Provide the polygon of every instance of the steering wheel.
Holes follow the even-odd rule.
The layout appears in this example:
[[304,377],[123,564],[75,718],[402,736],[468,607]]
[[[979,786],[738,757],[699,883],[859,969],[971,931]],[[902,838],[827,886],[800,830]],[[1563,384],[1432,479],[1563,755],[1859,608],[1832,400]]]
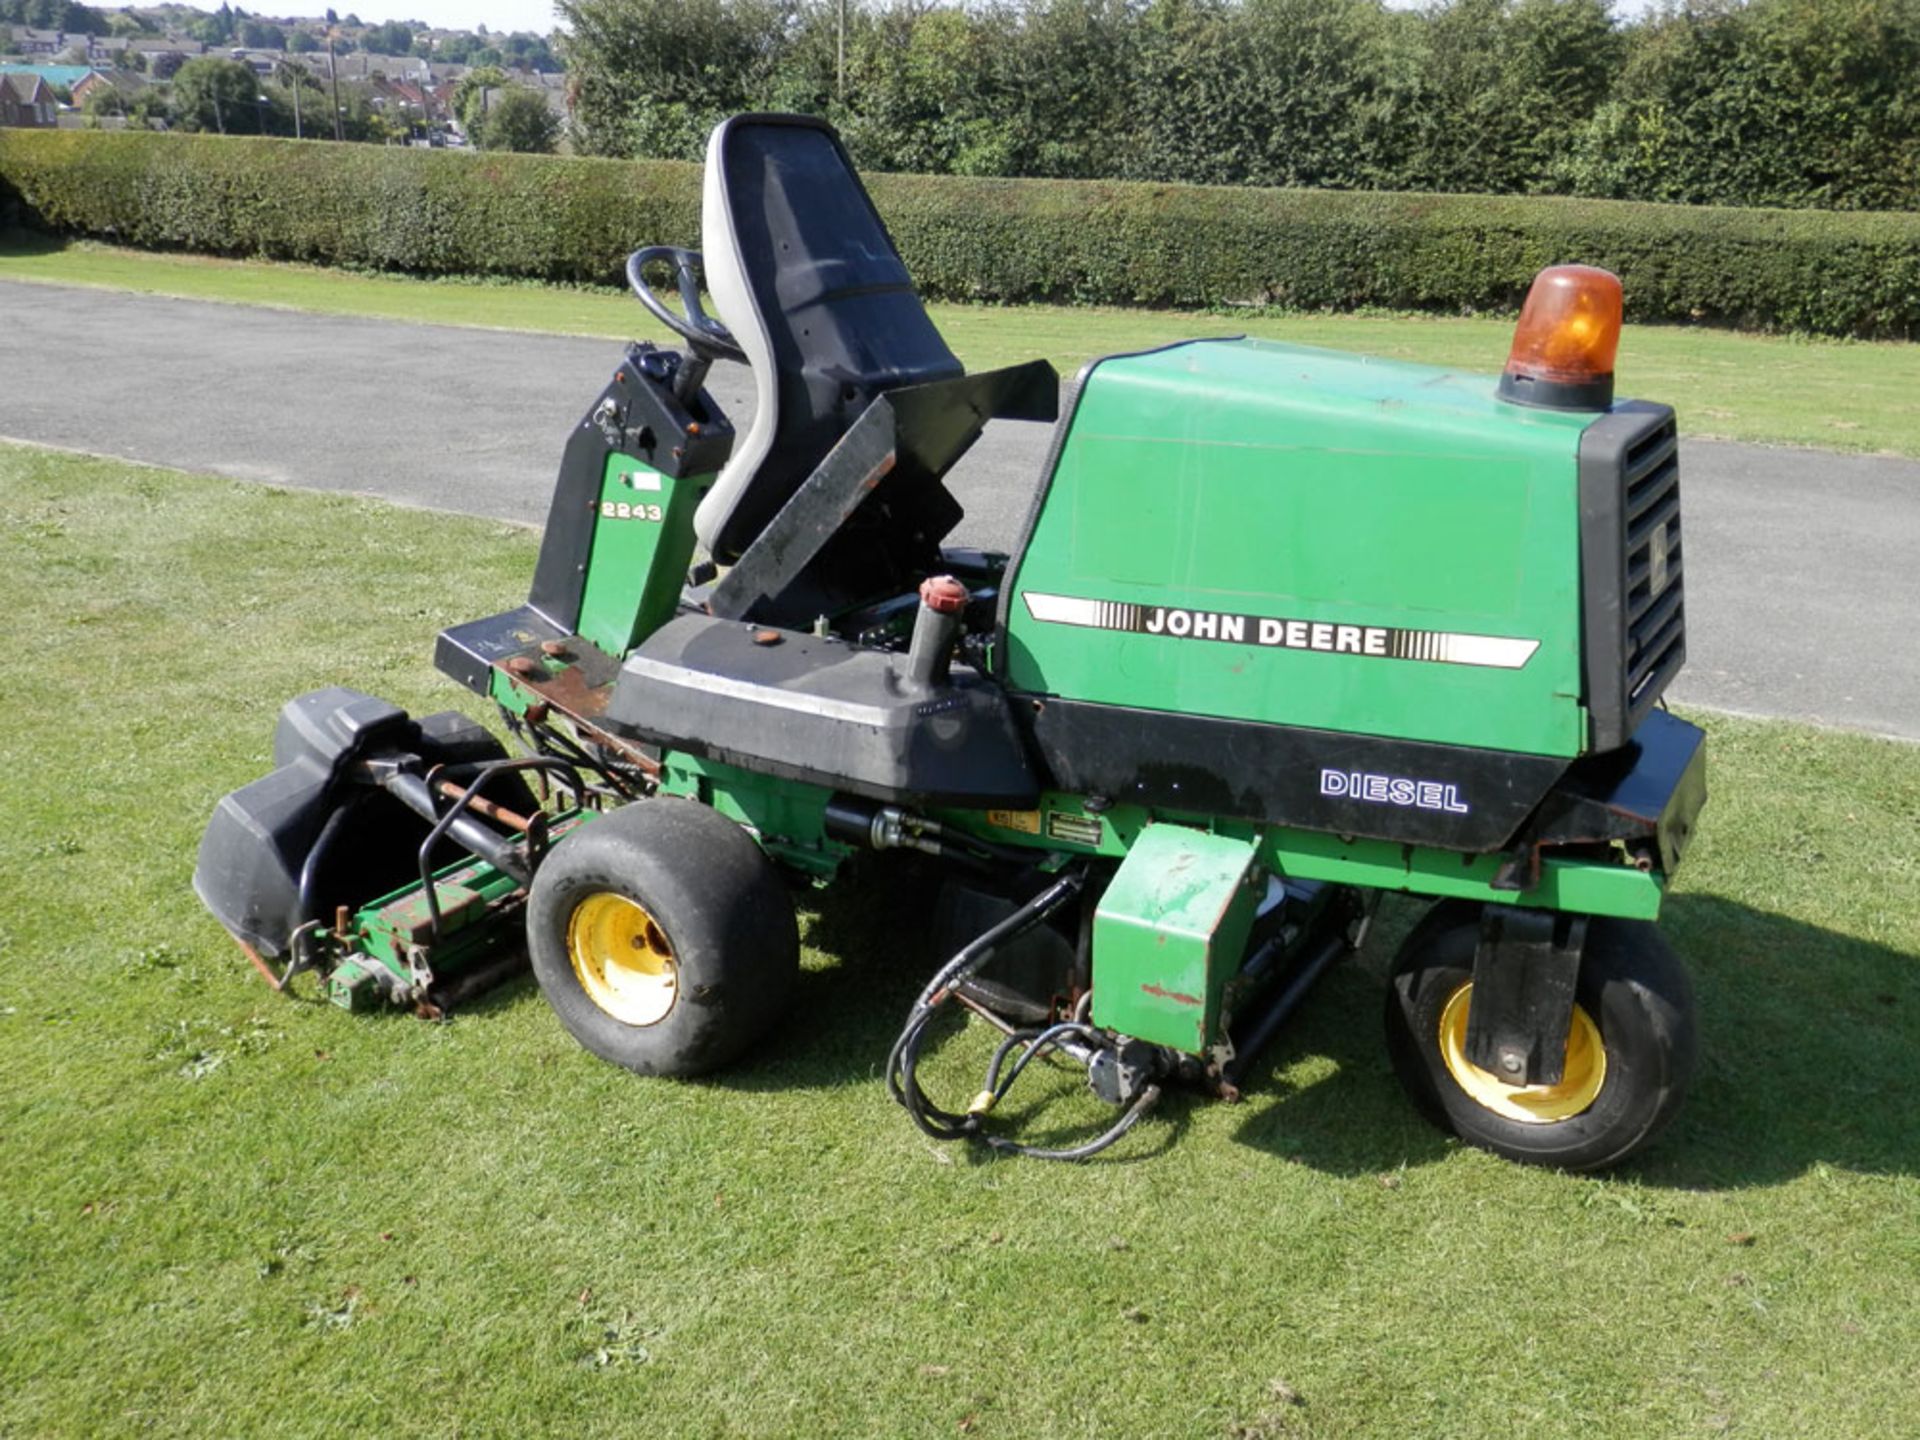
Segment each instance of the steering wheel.
[[[703,258],[698,252],[671,246],[652,246],[631,253],[625,271],[632,291],[646,309],[678,336],[686,341],[696,357],[707,360],[723,359],[746,363],[745,354],[726,325],[705,313],[700,300],[700,284],[703,273]],[[677,314],[667,307],[645,281],[647,267],[661,263],[673,265],[683,313]]]

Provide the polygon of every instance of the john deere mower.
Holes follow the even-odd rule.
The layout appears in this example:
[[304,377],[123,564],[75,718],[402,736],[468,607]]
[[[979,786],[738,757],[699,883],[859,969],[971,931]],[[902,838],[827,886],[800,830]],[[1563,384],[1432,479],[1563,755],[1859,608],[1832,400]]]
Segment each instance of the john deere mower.
[[[1096,360],[1065,388],[1045,362],[968,375],[936,331],[838,136],[814,118],[746,114],[719,126],[706,152],[702,251],[645,248],[627,264],[635,295],[676,343],[629,345],[567,442],[527,603],[441,632],[437,667],[498,707],[513,749],[456,713],[422,718],[345,688],[298,697],[279,716],[273,772],[220,802],[200,850],[196,890],[276,988],[305,972],[342,1008],[401,1005],[436,1015],[528,962],[564,1026],[592,1053],[646,1075],[685,1076],[742,1060],[784,1017],[798,965],[794,888],[830,885],[860,851],[913,851],[936,872],[935,960],[886,1064],[890,1092],[926,1134],[1052,1158],[1085,1159],[1121,1138],[1174,1085],[1233,1099],[1259,1054],[1329,966],[1358,946],[1383,891],[1432,900],[1398,952],[1385,1002],[1388,1053],[1416,1105],[1468,1141],[1518,1160],[1582,1169],[1615,1164],[1655,1137],[1681,1101],[1695,1048],[1690,983],[1652,924],[1705,801],[1702,735],[1659,705],[1686,652],[1674,413],[1612,395],[1622,291],[1607,272],[1567,265],[1537,277],[1499,379],[1245,339],[1195,341]],[[992,420],[1054,423],[1029,510],[1010,553],[941,547],[963,516],[942,479]],[[1072,1147],[1023,1145],[994,1108],[1039,1059],[1081,1066],[1113,1122]],[[956,1015],[1001,1031],[977,1093],[934,1100],[919,1070],[936,1018]],[[750,367],[756,403],[740,433],[703,383],[718,360]]]

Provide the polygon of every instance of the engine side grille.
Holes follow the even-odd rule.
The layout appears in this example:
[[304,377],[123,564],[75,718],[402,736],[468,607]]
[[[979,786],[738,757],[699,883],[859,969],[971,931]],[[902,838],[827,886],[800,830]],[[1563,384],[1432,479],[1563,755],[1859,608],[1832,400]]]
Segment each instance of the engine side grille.
[[1684,577],[1677,434],[1671,409],[1637,402],[1619,408],[1592,424],[1582,436],[1579,462],[1586,688],[1593,750],[1611,749],[1625,743],[1680,669],[1685,659]]

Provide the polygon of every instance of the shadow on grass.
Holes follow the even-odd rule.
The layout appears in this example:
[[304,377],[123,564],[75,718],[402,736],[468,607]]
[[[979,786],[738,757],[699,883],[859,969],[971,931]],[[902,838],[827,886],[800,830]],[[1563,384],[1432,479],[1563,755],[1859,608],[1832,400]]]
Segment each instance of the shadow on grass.
[[[1691,1190],[1733,1190],[1784,1183],[1827,1164],[1862,1174],[1920,1174],[1920,1128],[1912,1123],[1909,1089],[1920,1038],[1920,958],[1716,897],[1681,894],[1668,901],[1662,928],[1685,962],[1695,985],[1699,1051],[1691,1089],[1670,1131],[1615,1174],[1650,1185]],[[1382,988],[1376,972],[1388,962],[1370,949],[1368,964],[1337,967],[1247,1079],[1248,1114],[1236,1134],[1241,1142],[1338,1175],[1376,1173],[1437,1160],[1457,1143],[1416,1116],[1393,1074],[1382,1036]]]
[[1672,1130],[1634,1174],[1645,1183],[1700,1189],[1736,1189],[1784,1182],[1826,1164],[1869,1175],[1920,1174],[1920,1130],[1911,1113],[1915,1056],[1920,1050],[1920,957],[1714,896],[1681,894],[1667,904],[1662,927],[1687,963],[1695,983],[1701,1053],[1690,1095]]
[[[16,226],[0,229],[0,259],[41,257],[61,252],[67,248],[68,242],[64,237],[39,230]],[[4,202],[0,200],[0,209],[4,209]]]
[[[865,1085],[882,1075],[891,1048],[919,992],[947,956],[938,952],[929,927],[943,870],[912,855],[857,855],[828,890],[796,896],[810,918],[802,939],[806,949],[830,961],[803,969],[788,1016],[756,1055],[700,1082],[727,1090],[758,1092]],[[1031,1145],[1061,1149],[1090,1140],[1119,1116],[1087,1095],[1082,1069],[1071,1060],[1042,1060],[995,1113],[994,1130]],[[1186,1130],[1189,1100],[1176,1092],[1167,1095],[1133,1135],[1092,1163],[1134,1162],[1162,1154]],[[962,1027],[954,1021],[938,1021],[922,1052],[922,1076],[938,1071],[941,1081],[924,1080],[935,1101],[957,1109],[970,1099],[979,1082],[971,1059],[937,1070],[942,1052],[957,1045]],[[996,1158],[996,1151],[970,1144],[953,1146],[953,1157],[984,1163]],[[977,1060],[983,1066],[990,1049],[982,1046]]]
[[[1865,1174],[1920,1174],[1920,1138],[1905,1091],[1920,1044],[1920,957],[1718,897],[1681,893],[1668,901],[1662,929],[1688,966],[1696,991],[1699,1052],[1692,1087],[1670,1131],[1616,1174],[1644,1184],[1681,1189],[1733,1190],[1785,1183],[1826,1164]],[[1236,1138],[1244,1145],[1339,1175],[1380,1173],[1439,1160],[1459,1143],[1419,1117],[1394,1076],[1383,1041],[1381,981],[1404,923],[1418,908],[1401,901],[1363,957],[1333,969],[1247,1077]],[[932,894],[924,872],[900,881],[883,864],[870,867],[848,889],[828,892],[808,939],[841,963],[807,973],[793,1023],[762,1064],[718,1082],[757,1088],[847,1084],[876,1074],[914,996],[937,962],[924,935]],[[1031,1111],[1012,1106],[1002,1115],[1009,1132],[1028,1121],[1037,1143],[1062,1143],[1082,1130],[1047,1123],[1056,1099],[1043,1096]],[[1158,1106],[1154,1128],[1168,1132],[1152,1154],[1171,1142],[1203,1098],[1173,1091]]]
[[[1645,1184],[1683,1189],[1730,1190],[1784,1183],[1825,1164],[1865,1174],[1920,1174],[1920,1139],[1906,1091],[1920,1045],[1920,958],[1716,897],[1680,894],[1669,900],[1662,928],[1687,964],[1696,989],[1699,1053],[1692,1088],[1670,1132],[1616,1174]],[[910,1004],[940,961],[928,932],[938,871],[903,856],[861,856],[829,890],[797,897],[812,908],[804,943],[817,957],[801,974],[788,1017],[755,1055],[699,1083],[745,1092],[827,1089],[872,1082],[880,1073]],[[1413,906],[1401,900],[1359,960],[1336,965],[1246,1077],[1234,1138],[1245,1146],[1337,1175],[1377,1174],[1438,1161],[1459,1143],[1420,1118],[1394,1076],[1382,1037],[1382,979]],[[1075,1067],[1074,1084],[1023,1086],[997,1115],[997,1130],[1041,1146],[1078,1144],[1111,1120],[1104,1106],[1090,1119]],[[1173,1089],[1138,1135],[1119,1145],[1113,1159],[1144,1159],[1163,1153],[1184,1133],[1196,1106],[1219,1103]],[[523,976],[460,1007],[463,1017],[538,1000],[532,978]],[[956,1040],[958,1025],[929,1037],[928,1062]],[[979,1146],[954,1151],[990,1158]]]
[[748,1091],[831,1088],[866,1082],[879,1072],[913,1001],[938,964],[928,929],[940,873],[912,856],[858,854],[825,891],[798,890],[794,898],[803,915],[802,944],[809,954],[783,1021],[749,1060],[706,1079],[705,1084]]

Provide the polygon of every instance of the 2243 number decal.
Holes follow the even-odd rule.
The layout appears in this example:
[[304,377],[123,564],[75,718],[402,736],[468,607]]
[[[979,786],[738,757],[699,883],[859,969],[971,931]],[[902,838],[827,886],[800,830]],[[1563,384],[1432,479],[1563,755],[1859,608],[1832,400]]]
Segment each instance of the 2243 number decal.
[[600,517],[606,519],[630,519],[659,523],[663,517],[662,505],[624,502],[602,501],[600,505]]

